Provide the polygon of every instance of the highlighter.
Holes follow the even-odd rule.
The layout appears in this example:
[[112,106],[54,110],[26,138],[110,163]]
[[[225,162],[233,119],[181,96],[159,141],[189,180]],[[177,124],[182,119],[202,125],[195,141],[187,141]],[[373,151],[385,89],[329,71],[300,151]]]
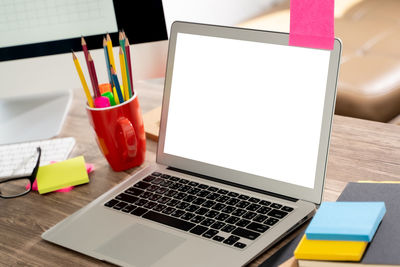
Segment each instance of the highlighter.
[[102,93],[103,98],[104,97],[107,97],[109,100],[109,102],[111,106],[115,106],[116,104],[113,94],[114,93],[109,92],[106,92]]

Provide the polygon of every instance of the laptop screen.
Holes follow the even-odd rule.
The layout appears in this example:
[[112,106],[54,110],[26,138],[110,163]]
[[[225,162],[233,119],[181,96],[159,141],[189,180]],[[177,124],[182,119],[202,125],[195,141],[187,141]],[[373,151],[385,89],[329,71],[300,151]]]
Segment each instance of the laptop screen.
[[177,37],[170,93],[169,106],[165,137],[164,152],[168,154],[300,186],[313,189],[316,171],[330,56],[330,51],[224,38],[182,33],[178,33]]

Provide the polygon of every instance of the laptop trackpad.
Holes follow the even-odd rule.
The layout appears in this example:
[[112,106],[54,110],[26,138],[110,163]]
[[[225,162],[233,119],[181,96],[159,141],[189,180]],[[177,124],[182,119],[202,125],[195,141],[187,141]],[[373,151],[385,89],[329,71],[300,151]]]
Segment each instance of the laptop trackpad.
[[136,224],[122,231],[110,240],[98,247],[95,251],[107,256],[127,263],[131,265],[142,266],[151,266],[165,255],[185,241],[185,239],[178,236],[139,224]]

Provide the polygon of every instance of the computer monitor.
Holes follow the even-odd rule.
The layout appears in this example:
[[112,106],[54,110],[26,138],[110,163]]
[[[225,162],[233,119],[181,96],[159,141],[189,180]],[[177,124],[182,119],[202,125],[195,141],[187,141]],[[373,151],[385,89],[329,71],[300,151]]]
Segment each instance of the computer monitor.
[[[114,56],[118,54],[118,30],[124,30],[130,41],[133,66],[134,87],[137,80],[164,76],[167,50],[167,36],[161,0],[132,1],[104,0],[60,0],[56,1],[40,0],[31,1],[27,0],[5,0],[0,3],[0,71],[2,79],[2,87],[0,95],[0,144],[13,143],[49,138],[59,133],[71,99],[71,89],[82,87],[72,61],[71,50],[82,51],[80,37],[84,36],[95,63],[98,77],[100,83],[108,81],[102,43],[103,36],[108,32],[114,44]],[[85,75],[89,79],[83,53],[77,53]]]

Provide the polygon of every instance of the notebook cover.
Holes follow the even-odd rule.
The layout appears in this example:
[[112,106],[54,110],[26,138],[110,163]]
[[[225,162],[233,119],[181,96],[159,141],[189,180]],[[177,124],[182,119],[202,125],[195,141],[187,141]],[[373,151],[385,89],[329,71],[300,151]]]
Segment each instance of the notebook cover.
[[[373,239],[367,248],[361,261],[362,264],[374,264],[393,265],[400,264],[400,255],[399,251],[400,237],[400,184],[347,183],[348,184],[338,199],[338,201],[384,201],[387,211],[384,218],[379,226]],[[283,247],[259,266],[264,267],[270,266],[274,267],[279,265],[293,256],[294,252],[304,233],[300,233],[295,239]]]
[[372,239],[386,211],[384,202],[324,202],[321,205],[306,231],[307,239],[316,240],[331,240],[354,241],[363,241],[370,242]]
[[351,241],[310,240],[306,238],[306,235],[304,235],[294,253],[295,259],[318,260],[347,261],[359,261],[361,258],[369,242]]

